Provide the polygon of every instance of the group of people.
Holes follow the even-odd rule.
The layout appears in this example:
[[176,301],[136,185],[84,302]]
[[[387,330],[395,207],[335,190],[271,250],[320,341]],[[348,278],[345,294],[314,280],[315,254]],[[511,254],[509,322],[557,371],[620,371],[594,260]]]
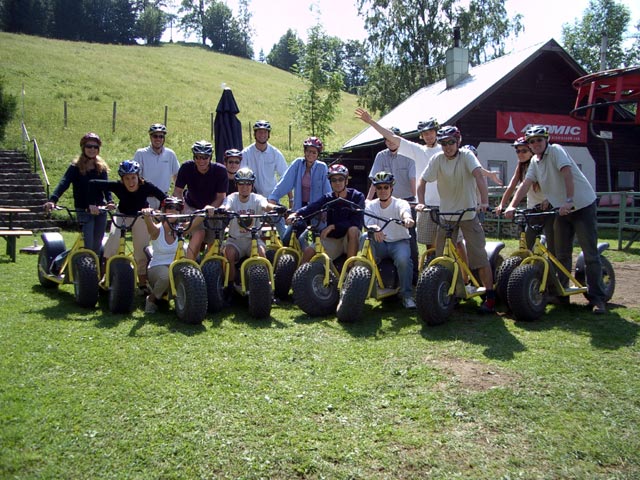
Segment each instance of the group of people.
[[[535,124],[513,143],[518,159],[518,166],[495,212],[511,219],[520,202],[527,196],[527,207],[543,210],[558,208],[558,216],[547,219],[543,227],[549,249],[567,269],[571,271],[574,236],[578,240],[585,257],[589,304],[595,314],[602,314],[607,312],[600,257],[597,246],[596,195],[594,189],[574,161],[560,145],[550,143],[548,127]],[[374,128],[383,136],[390,151],[413,159],[420,174],[416,191],[418,199],[417,212],[429,207],[438,207],[447,213],[475,207],[480,214],[488,209],[487,185],[483,178],[493,175],[480,165],[473,148],[462,147],[462,134],[456,126],[439,126],[434,118],[418,124],[418,130],[425,145],[407,141],[392,130],[379,126],[364,109],[356,109],[356,116]],[[493,277],[484,248],[486,238],[477,212],[468,212],[460,223],[458,246],[465,249],[470,269],[478,269],[481,282],[486,290],[486,298],[480,308],[487,313],[495,311],[495,293],[493,289]],[[429,217],[418,216],[418,239],[428,245],[432,240],[436,230],[435,243],[437,255],[442,254],[444,243],[444,229],[433,229]],[[535,238],[535,231],[527,233],[527,242],[530,248]],[[558,297],[557,302],[566,303],[569,297]]]
[[[223,208],[239,213],[257,214],[274,209],[285,195],[293,212],[277,226],[280,235],[298,234],[303,251],[303,263],[314,255],[296,222],[329,206],[319,238],[331,259],[356,255],[363,239],[362,229],[366,225],[376,228],[376,219],[363,213],[403,220],[400,224],[375,233],[372,244],[377,261],[390,256],[399,272],[400,294],[405,308],[415,308],[412,286],[417,282],[418,242],[441,253],[444,245],[444,234],[425,211],[436,206],[449,213],[473,207],[477,209],[466,213],[458,231],[457,247],[472,269],[476,269],[487,294],[479,309],[487,314],[496,311],[492,272],[485,251],[485,236],[479,216],[489,208],[487,176],[499,183],[498,176],[482,167],[472,146],[463,147],[461,132],[456,126],[440,126],[434,117],[417,125],[424,146],[404,139],[398,129],[381,127],[365,109],[356,109],[356,116],[383,135],[387,148],[377,154],[370,173],[371,187],[365,194],[348,186],[349,172],[345,165],[317,162],[324,146],[318,137],[308,137],[303,143],[303,155],[288,165],[282,153],[270,143],[271,123],[261,119],[253,125],[255,143],[242,150],[228,149],[221,163],[212,160],[213,147],[209,141],[197,141],[192,147],[193,159],[180,164],[174,152],[165,145],[167,130],[161,123],[149,127],[150,145],[137,151],[133,159],[121,162],[118,168],[119,181],[109,181],[107,163],[100,157],[101,139],[94,133],[88,133],[80,140],[81,154],[71,163],[44,208],[50,211],[69,186],[73,186],[74,203],[83,227],[85,245],[99,254],[106,225],[105,209],[116,209],[112,194],[118,198],[118,212],[133,216],[142,211],[145,220],[132,225],[134,255],[138,268],[140,285],[150,287],[144,311],[155,312],[157,301],[168,288],[168,269],[178,244],[169,223],[171,215],[156,223],[152,218],[158,209],[165,213],[186,213],[209,208]],[[595,313],[606,313],[595,227],[595,193],[574,162],[559,145],[549,143],[546,127],[532,127],[514,145],[520,163],[497,209],[508,217],[526,194],[528,205],[544,209],[559,205],[560,216],[545,228],[550,246],[562,262],[570,267],[573,237],[576,233],[585,254],[590,299]],[[251,233],[233,220],[223,250],[231,266],[230,279],[235,278],[235,262],[250,252]],[[190,226],[187,258],[195,259],[214,237],[199,220]],[[104,259],[115,254],[119,243],[115,224],[104,247]],[[151,242],[154,254],[149,266],[143,249]],[[266,255],[261,242],[258,253]],[[340,197],[349,202],[331,202]]]

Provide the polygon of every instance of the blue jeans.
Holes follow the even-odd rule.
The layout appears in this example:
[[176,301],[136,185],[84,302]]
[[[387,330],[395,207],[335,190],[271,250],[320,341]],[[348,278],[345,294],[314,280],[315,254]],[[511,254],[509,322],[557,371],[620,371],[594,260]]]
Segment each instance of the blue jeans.
[[82,229],[85,247],[90,249],[100,255],[102,241],[106,230],[107,216],[106,212],[102,212],[98,215],[93,215],[88,212],[77,212],[77,221],[82,225]]
[[413,265],[411,254],[410,239],[405,239],[393,242],[379,242],[371,241],[370,245],[372,246],[375,259],[377,263],[386,258],[391,258],[398,271],[400,294],[403,298],[412,296],[412,287]]
[[565,268],[570,271],[572,267],[573,238],[577,236],[578,242],[584,254],[586,277],[588,288],[588,299],[594,301],[604,301],[605,296],[602,278],[602,267],[597,247],[598,240],[597,231],[596,202],[595,201],[590,205],[565,216],[556,216],[554,227],[556,256]]

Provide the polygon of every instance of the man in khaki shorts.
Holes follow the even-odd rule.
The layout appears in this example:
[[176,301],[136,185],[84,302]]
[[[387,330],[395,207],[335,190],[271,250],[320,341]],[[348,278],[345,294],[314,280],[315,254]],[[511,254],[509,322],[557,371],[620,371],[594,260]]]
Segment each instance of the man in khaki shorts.
[[[256,178],[252,170],[246,167],[238,170],[234,176],[238,191],[233,193],[226,197],[222,206],[227,210],[240,214],[259,215],[264,212],[272,210],[278,206],[269,204],[265,197],[256,193],[252,192]],[[229,233],[224,245],[224,254],[229,262],[229,280],[232,284],[236,278],[236,264],[241,258],[250,256],[252,243],[251,231],[249,230],[258,220],[254,219],[249,226],[241,226],[236,217],[229,223]],[[258,254],[262,257],[266,257],[265,246],[263,240],[258,240]]]

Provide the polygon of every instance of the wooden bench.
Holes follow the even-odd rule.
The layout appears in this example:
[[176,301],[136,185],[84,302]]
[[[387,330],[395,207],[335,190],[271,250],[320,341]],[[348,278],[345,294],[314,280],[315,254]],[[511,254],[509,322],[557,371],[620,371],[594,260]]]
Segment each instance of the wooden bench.
[[33,235],[33,232],[29,230],[19,229],[6,229],[0,230],[0,237],[2,237],[6,240],[7,244],[6,250],[6,254],[10,256],[12,262],[16,263],[16,238],[23,236],[28,236]]

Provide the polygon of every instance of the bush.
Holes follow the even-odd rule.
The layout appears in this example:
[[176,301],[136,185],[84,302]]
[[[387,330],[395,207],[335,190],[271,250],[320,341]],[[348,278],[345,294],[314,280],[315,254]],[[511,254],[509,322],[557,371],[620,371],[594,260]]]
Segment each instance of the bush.
[[17,107],[17,99],[14,95],[5,94],[3,90],[3,86],[4,80],[0,78],[0,141],[4,140],[6,126],[12,119],[15,114]]

